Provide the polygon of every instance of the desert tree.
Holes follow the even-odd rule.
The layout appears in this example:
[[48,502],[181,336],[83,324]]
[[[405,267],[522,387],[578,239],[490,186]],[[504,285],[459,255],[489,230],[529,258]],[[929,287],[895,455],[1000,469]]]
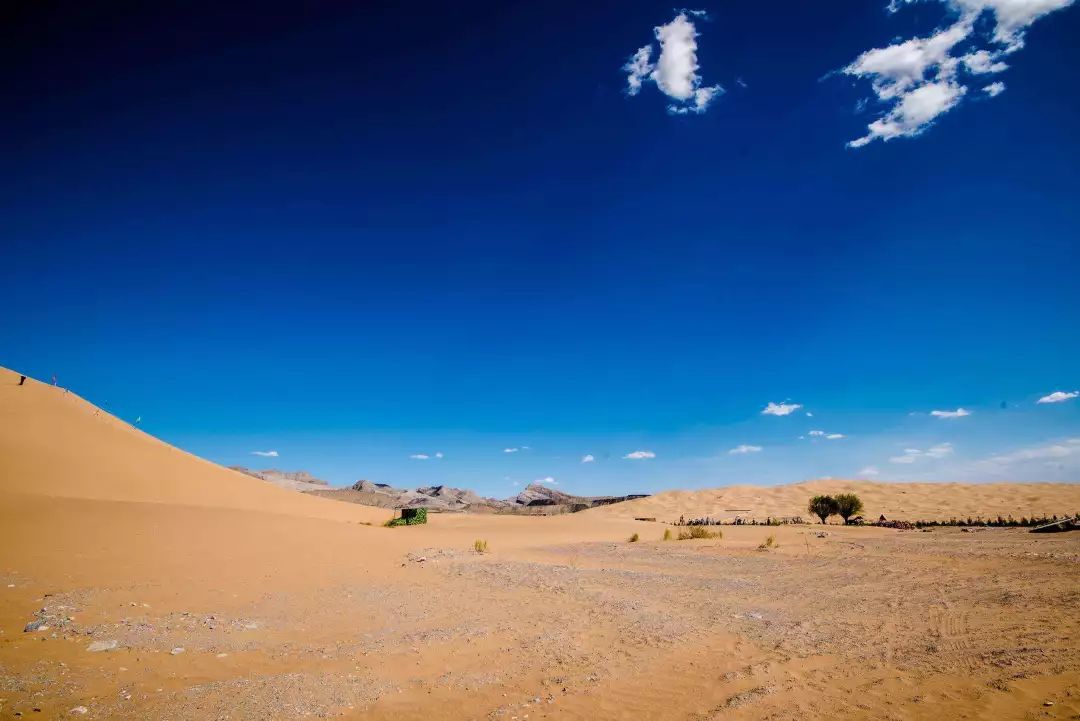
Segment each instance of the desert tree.
[[835,512],[843,518],[845,524],[849,523],[849,518],[861,514],[864,508],[862,501],[855,493],[842,493],[835,496],[833,500],[835,501]]
[[822,524],[825,524],[828,517],[839,512],[837,501],[832,496],[826,495],[817,495],[810,499],[808,506],[808,511],[812,514],[818,516],[821,520]]

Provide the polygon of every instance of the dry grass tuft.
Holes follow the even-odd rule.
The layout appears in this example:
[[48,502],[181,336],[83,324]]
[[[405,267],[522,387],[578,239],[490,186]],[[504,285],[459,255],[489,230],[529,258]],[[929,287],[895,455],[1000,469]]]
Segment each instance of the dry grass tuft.
[[677,540],[706,539],[722,539],[722,532],[718,531],[714,532],[703,526],[691,526],[688,530],[680,531]]

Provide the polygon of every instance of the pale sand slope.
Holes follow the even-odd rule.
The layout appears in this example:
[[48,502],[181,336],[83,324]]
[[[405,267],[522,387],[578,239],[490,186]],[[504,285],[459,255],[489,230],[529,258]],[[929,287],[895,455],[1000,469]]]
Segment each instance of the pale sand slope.
[[[814,527],[726,527],[723,540],[661,543],[664,525],[631,521],[600,510],[552,518],[436,514],[425,527],[388,529],[361,524],[385,519],[388,511],[304,496],[215,466],[161,443],[60,390],[0,371],[0,717],[105,719],[443,719],[658,719],[666,721],[757,719],[1077,718],[1080,706],[1080,533],[1043,537],[1018,531],[906,533],[872,528],[834,528],[822,539]],[[489,541],[490,554],[471,551],[477,538]],[[780,548],[755,550],[772,533]],[[91,643],[111,643],[116,650],[91,653]],[[47,630],[22,631],[33,620],[46,622]]]
[[977,518],[1050,516],[1080,513],[1080,483],[997,483],[975,484],[941,483],[885,483],[864,481],[821,480],[773,487],[739,486],[693,491],[667,491],[647,498],[591,510],[586,513],[623,518],[654,517],[663,522],[671,522],[684,515],[687,519],[709,517],[729,522],[736,517],[759,519],[800,516],[805,520],[813,520],[807,510],[807,502],[813,495],[855,492],[865,504],[864,517],[875,520],[881,515],[897,520],[946,520],[950,518]]
[[18,375],[0,368],[0,489],[6,493],[25,493],[58,497],[209,506],[359,521],[385,521],[388,513],[359,506],[353,508],[285,490],[256,478],[227,469],[170,446],[95,407],[73,393],[28,378],[24,386],[17,386]]

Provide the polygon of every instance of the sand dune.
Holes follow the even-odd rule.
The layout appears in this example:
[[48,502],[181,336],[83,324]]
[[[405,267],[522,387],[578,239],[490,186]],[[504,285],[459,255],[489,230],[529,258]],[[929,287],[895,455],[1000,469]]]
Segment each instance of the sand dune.
[[273,512],[347,520],[385,520],[387,513],[358,506],[353,508],[285,490],[247,475],[227,469],[170,446],[94,406],[73,393],[28,378],[24,386],[17,386],[18,374],[0,368],[0,475],[3,492],[87,499],[208,506]]
[[682,516],[689,518],[708,517],[728,522],[737,517],[759,519],[800,516],[811,521],[806,508],[808,500],[814,495],[854,492],[864,501],[866,518],[877,519],[880,514],[895,520],[946,520],[950,518],[1012,516],[1016,518],[1080,513],[1080,484],[1042,483],[997,483],[975,484],[941,483],[886,483],[862,481],[822,480],[773,487],[741,486],[692,491],[667,491],[647,498],[591,510],[586,513],[625,518],[654,517],[661,521],[672,521]]
[[[123,719],[483,719],[658,719],[668,721],[779,718],[1076,718],[1080,709],[1080,533],[1041,537],[1017,530],[911,533],[874,528],[816,527],[725,527],[723,539],[663,543],[664,524],[632,521],[633,515],[703,514],[743,506],[771,516],[800,511],[807,493],[853,485],[804,484],[779,488],[676,493],[560,517],[435,514],[427,526],[393,529],[364,525],[386,519],[387,510],[306,496],[215,465],[160,442],[71,394],[0,370],[0,717]],[[871,513],[930,515],[967,507],[988,512],[1020,493],[1019,506],[1075,500],[1076,487],[899,487],[856,485]],[[488,554],[473,551],[476,538],[489,542]]]

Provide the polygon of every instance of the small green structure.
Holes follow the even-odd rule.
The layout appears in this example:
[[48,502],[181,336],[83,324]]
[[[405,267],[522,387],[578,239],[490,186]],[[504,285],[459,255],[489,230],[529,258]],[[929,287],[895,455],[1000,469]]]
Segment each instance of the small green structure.
[[420,507],[422,508],[405,508],[401,510],[403,520],[405,520],[406,525],[419,525],[427,523],[427,508]]
[[401,509],[401,516],[393,519],[385,525],[392,527],[406,525],[410,526],[415,525],[427,524],[427,508],[419,507],[421,508],[405,508]]

